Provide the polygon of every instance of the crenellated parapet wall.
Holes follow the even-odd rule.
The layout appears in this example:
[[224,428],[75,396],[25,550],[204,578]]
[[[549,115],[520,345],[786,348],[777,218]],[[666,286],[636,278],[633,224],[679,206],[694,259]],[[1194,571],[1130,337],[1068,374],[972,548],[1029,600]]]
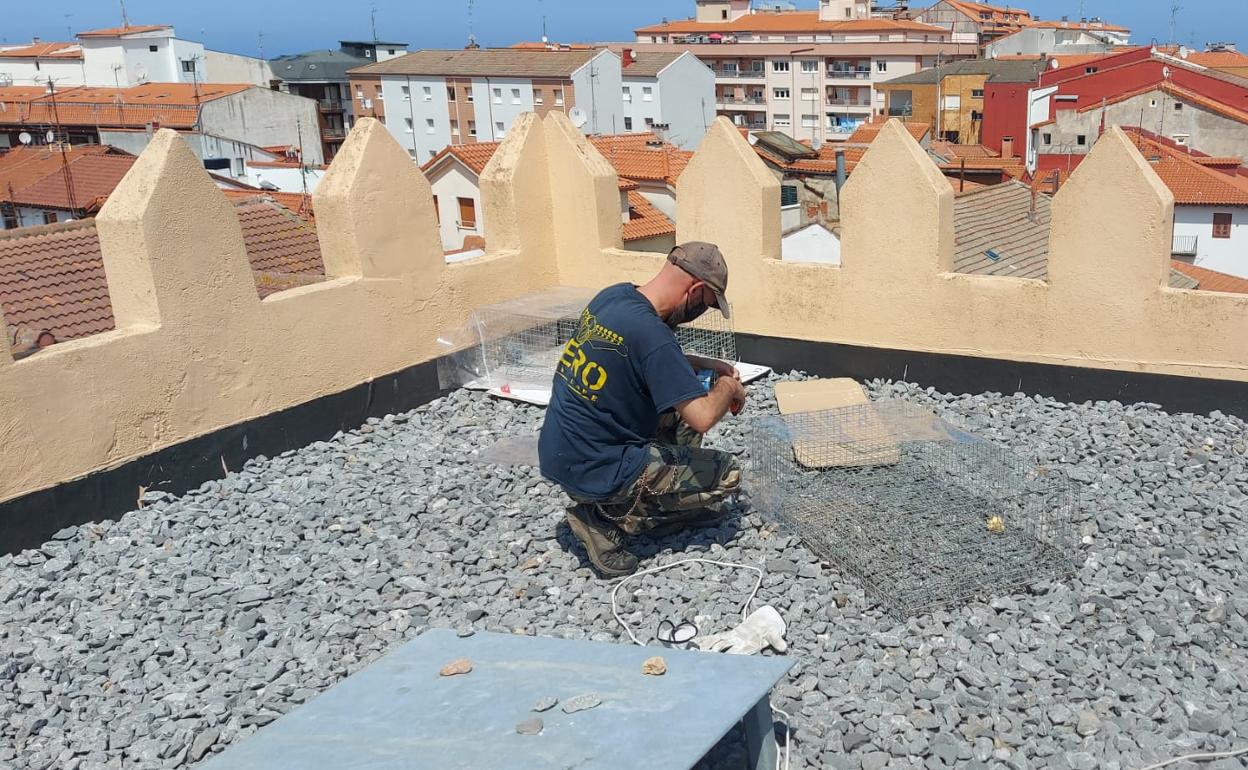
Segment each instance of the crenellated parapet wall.
[[[442,256],[429,183],[379,123],[361,119],[317,189],[314,205],[327,281],[257,298],[235,212],[176,133],[161,131],[105,205],[97,224],[117,330],[55,346],[15,363],[0,345],[0,501],[22,496],[245,421],[339,392],[439,356],[438,338],[461,324],[474,307],[559,285],[592,287],[649,277],[663,256],[621,250],[616,171],[560,113],[520,118],[481,176],[484,216],[490,223],[489,250],[483,257],[448,265]],[[780,187],[736,128],[722,118],[713,125],[678,184],[678,240],[714,240],[727,255],[737,330],[757,335],[1248,383],[1248,297],[1167,288],[1173,198],[1119,130],[1109,130],[1054,201],[1048,281],[953,274],[953,194],[945,179],[900,124],[884,128],[842,192],[842,265],[780,262]]]

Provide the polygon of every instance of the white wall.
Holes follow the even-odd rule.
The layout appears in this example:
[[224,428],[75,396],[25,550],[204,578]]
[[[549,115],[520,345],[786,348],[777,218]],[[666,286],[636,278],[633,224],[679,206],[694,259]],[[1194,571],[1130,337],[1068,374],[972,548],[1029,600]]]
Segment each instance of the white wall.
[[314,100],[264,88],[257,87],[204,103],[201,109],[201,127],[204,133],[260,147],[278,145],[302,146],[304,162],[310,165],[321,165],[324,160],[318,129],[317,105]]
[[258,187],[267,182],[274,185],[281,191],[299,193],[305,192],[304,184],[306,183],[306,193],[313,193],[324,175],[326,170],[320,169],[273,167],[259,167],[247,166],[246,171],[246,176],[239,181]]
[[[419,165],[427,162],[432,156],[452,142],[445,78],[430,76],[383,76],[381,80],[386,112],[386,127],[399,144]],[[454,140],[457,144],[466,140],[467,125],[462,125],[460,137]],[[425,101],[423,89],[428,86],[431,90],[430,100]],[[403,86],[409,87],[410,99],[403,94]],[[434,120],[433,131],[429,131],[428,120]],[[407,125],[409,119],[412,125],[410,132]]]
[[[429,177],[433,193],[437,200],[441,240],[445,251],[452,251],[462,248],[465,236],[476,235],[486,237],[478,178],[454,158],[440,165]],[[458,197],[473,198],[476,211],[476,227],[470,229],[460,228],[458,222],[459,212]]]
[[[669,141],[686,150],[695,151],[716,114],[715,91],[715,79],[713,71],[693,55],[687,52],[659,73],[655,99],[660,108],[659,116],[654,120],[670,125]],[[634,105],[642,93],[640,88],[634,88]],[[639,121],[634,120],[634,130],[639,125]],[[644,119],[640,124],[644,130]]]
[[[186,41],[174,38],[170,42],[167,58],[168,73],[168,82],[226,82],[221,80],[213,78],[203,45],[196,42]],[[182,61],[194,59],[197,73],[184,72],[182,68]],[[149,80],[156,79],[149,76]]]
[[42,60],[37,63],[32,59],[2,59],[0,63],[0,76],[7,76],[12,79],[13,85],[20,86],[44,85],[50,76],[59,88],[78,86],[86,84],[84,69],[82,60]]
[[[520,114],[534,111],[532,79],[524,78],[473,78],[475,117],[478,133],[477,142],[501,141]],[[461,126],[461,143],[467,127]],[[445,102],[445,87],[443,87],[443,99]],[[513,96],[513,91],[518,91],[518,96]],[[499,96],[495,97],[495,90],[499,92]],[[428,158],[421,158],[423,163]],[[500,122],[503,128],[497,127]]]
[[249,83],[267,88],[274,77],[269,63],[259,58],[204,49],[204,57],[207,79],[202,70],[200,82],[221,83]]
[[[1197,255],[1194,263],[1198,266],[1248,279],[1248,208],[1175,205],[1174,237],[1193,236],[1197,237]],[[1213,213],[1228,213],[1232,215],[1231,237],[1227,239],[1213,239]]]
[[[628,88],[632,99],[622,103],[624,117],[632,121],[631,129],[622,122],[617,131],[610,133],[642,133],[647,131],[647,118],[656,123],[663,123],[662,96],[659,79],[654,77],[623,77],[621,89]],[[651,100],[647,102],[645,96],[645,88],[651,89]]]
[[[620,57],[609,51],[603,50],[584,66],[572,74],[575,93],[575,106],[582,108],[590,119],[583,128],[584,132],[602,134],[623,131],[622,75]],[[480,116],[482,105],[478,104],[478,116]]]

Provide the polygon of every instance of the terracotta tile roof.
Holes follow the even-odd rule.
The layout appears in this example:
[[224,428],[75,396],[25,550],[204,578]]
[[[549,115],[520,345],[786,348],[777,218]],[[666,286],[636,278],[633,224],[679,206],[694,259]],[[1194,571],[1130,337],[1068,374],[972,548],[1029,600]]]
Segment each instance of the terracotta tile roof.
[[946,174],[956,173],[964,169],[974,172],[997,171],[1013,179],[1022,179],[1026,174],[1026,167],[1023,159],[1016,157],[1009,158],[991,157],[960,157],[950,162],[938,164],[939,168]]
[[1202,164],[1185,152],[1150,138],[1134,130],[1126,129],[1142,155],[1150,162],[1153,169],[1172,192],[1177,204],[1190,205],[1248,206],[1248,178],[1236,175],[1231,175]]
[[1130,32],[1129,28],[1117,25],[1100,22],[1075,22],[1052,20],[1046,21],[1032,20],[1023,24],[1023,26],[1047,29],[1078,29],[1088,31]]
[[692,19],[682,20],[644,27],[635,30],[635,34],[695,34],[772,32],[776,33],[845,32],[888,32],[915,31],[938,35],[949,35],[948,29],[909,20],[878,18],[838,21],[820,21],[818,11],[787,11],[778,13],[767,12],[747,14],[733,21],[711,22],[699,22]]
[[622,225],[623,240],[626,242],[675,234],[676,230],[675,224],[664,214],[654,206],[638,192],[629,191],[628,198],[630,220]]
[[[964,0],[946,0],[948,5],[962,13],[966,16],[978,22],[988,21],[1002,26],[1017,27],[1031,20],[1031,15],[1027,10],[998,6]],[[982,17],[983,12],[989,14],[988,20]],[[1018,17],[1017,21],[1013,17]]]
[[270,199],[306,221],[314,223],[315,219],[312,204],[312,196],[308,194],[289,192],[261,190],[227,189],[223,191],[227,198],[235,202],[257,198],[257,197]]
[[17,191],[34,184],[50,174],[59,172],[65,159],[72,162],[84,157],[111,154],[126,155],[120,151],[105,145],[76,145],[68,149],[63,158],[58,146],[43,145],[37,146],[32,145],[13,148],[0,156],[0,200],[5,200],[9,194],[10,189]]
[[1230,275],[1189,264],[1175,260],[1171,260],[1172,270],[1177,271],[1195,280],[1197,284],[1197,289],[1204,291],[1239,293],[1248,294],[1248,279]]
[[539,41],[521,41],[508,47],[512,49],[527,50],[592,50],[599,47],[592,44],[564,43],[547,43]]
[[1179,46],[1158,46],[1157,51],[1173,56],[1177,56],[1184,61],[1203,67],[1216,69],[1223,68],[1248,68],[1248,54],[1237,51],[1187,51],[1186,56],[1181,56]]
[[79,44],[72,42],[38,42],[27,45],[0,48],[0,58],[33,58],[82,59],[82,50]]
[[[15,204],[39,208],[78,210],[92,210],[109,195],[138,159],[134,156],[110,154],[87,154],[75,158],[63,167],[58,163],[54,170],[30,184],[20,188],[0,190],[0,200],[7,200]],[[64,167],[69,171],[68,189]]]
[[633,58],[632,63],[622,69],[622,76],[626,78],[631,77],[655,77],[666,68],[683,55],[684,51],[666,52],[654,52],[636,51],[632,54]]
[[[47,226],[0,232],[0,302],[9,331],[17,339],[7,341],[19,355],[28,351],[42,333],[50,333],[55,342],[76,339],[115,328],[94,218]],[[324,269],[315,228],[265,195],[254,195],[234,202],[260,298],[290,287],[322,280]]]
[[999,157],[999,153],[992,149],[981,144],[967,145],[956,144],[941,140],[931,142],[930,151],[949,160],[964,158],[986,158]]
[[628,191],[640,189],[640,185],[636,182],[619,176],[618,181],[618,188],[622,191]]
[[196,89],[192,84],[174,83],[150,83],[129,88],[75,87],[57,91],[55,108],[45,89],[13,86],[0,88],[0,124],[23,125],[106,126],[142,127],[151,122],[174,128],[192,128],[196,122],[199,104],[230,96],[254,87],[249,84],[205,84]]
[[[860,125],[846,141],[851,144],[871,144],[886,124],[886,122],[868,122]],[[916,141],[920,141],[931,132],[930,126],[923,123],[906,122],[902,125]]]
[[172,30],[173,28],[169,25],[128,25],[124,26],[92,30],[76,33],[79,38],[86,37],[90,38],[97,37],[114,37],[123,35],[136,34],[164,30]]
[[600,52],[595,50],[539,51],[506,48],[502,49],[448,50],[422,50],[349,70],[349,74],[392,75],[473,76],[567,78],[584,66]]
[[[608,161],[612,162],[620,176],[632,180],[658,181],[662,180],[674,185],[692,156],[691,152],[679,150],[667,145],[664,150],[647,149],[647,145],[657,137],[652,133],[593,136],[588,139]],[[477,175],[481,174],[499,146],[497,142],[454,145],[446,147],[423,165],[422,170],[427,171],[437,165],[448,155],[452,155]]]

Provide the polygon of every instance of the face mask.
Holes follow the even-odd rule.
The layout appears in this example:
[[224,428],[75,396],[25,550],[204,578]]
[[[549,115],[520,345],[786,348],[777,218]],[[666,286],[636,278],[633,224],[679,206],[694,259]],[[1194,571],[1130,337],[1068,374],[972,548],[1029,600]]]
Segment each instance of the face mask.
[[698,304],[691,307],[689,297],[687,296],[682,306],[672,312],[666,320],[667,325],[673,328],[692,321],[698,318],[708,310],[707,306],[699,301]]

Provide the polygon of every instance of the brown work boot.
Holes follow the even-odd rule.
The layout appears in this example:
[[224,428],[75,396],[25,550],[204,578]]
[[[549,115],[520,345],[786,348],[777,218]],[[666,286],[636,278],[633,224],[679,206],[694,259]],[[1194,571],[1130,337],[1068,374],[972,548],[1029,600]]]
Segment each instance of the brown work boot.
[[579,504],[567,510],[567,519],[571,530],[585,548],[592,564],[603,577],[623,577],[634,573],[638,566],[638,559],[624,548],[624,533],[612,522],[601,515],[594,505]]

